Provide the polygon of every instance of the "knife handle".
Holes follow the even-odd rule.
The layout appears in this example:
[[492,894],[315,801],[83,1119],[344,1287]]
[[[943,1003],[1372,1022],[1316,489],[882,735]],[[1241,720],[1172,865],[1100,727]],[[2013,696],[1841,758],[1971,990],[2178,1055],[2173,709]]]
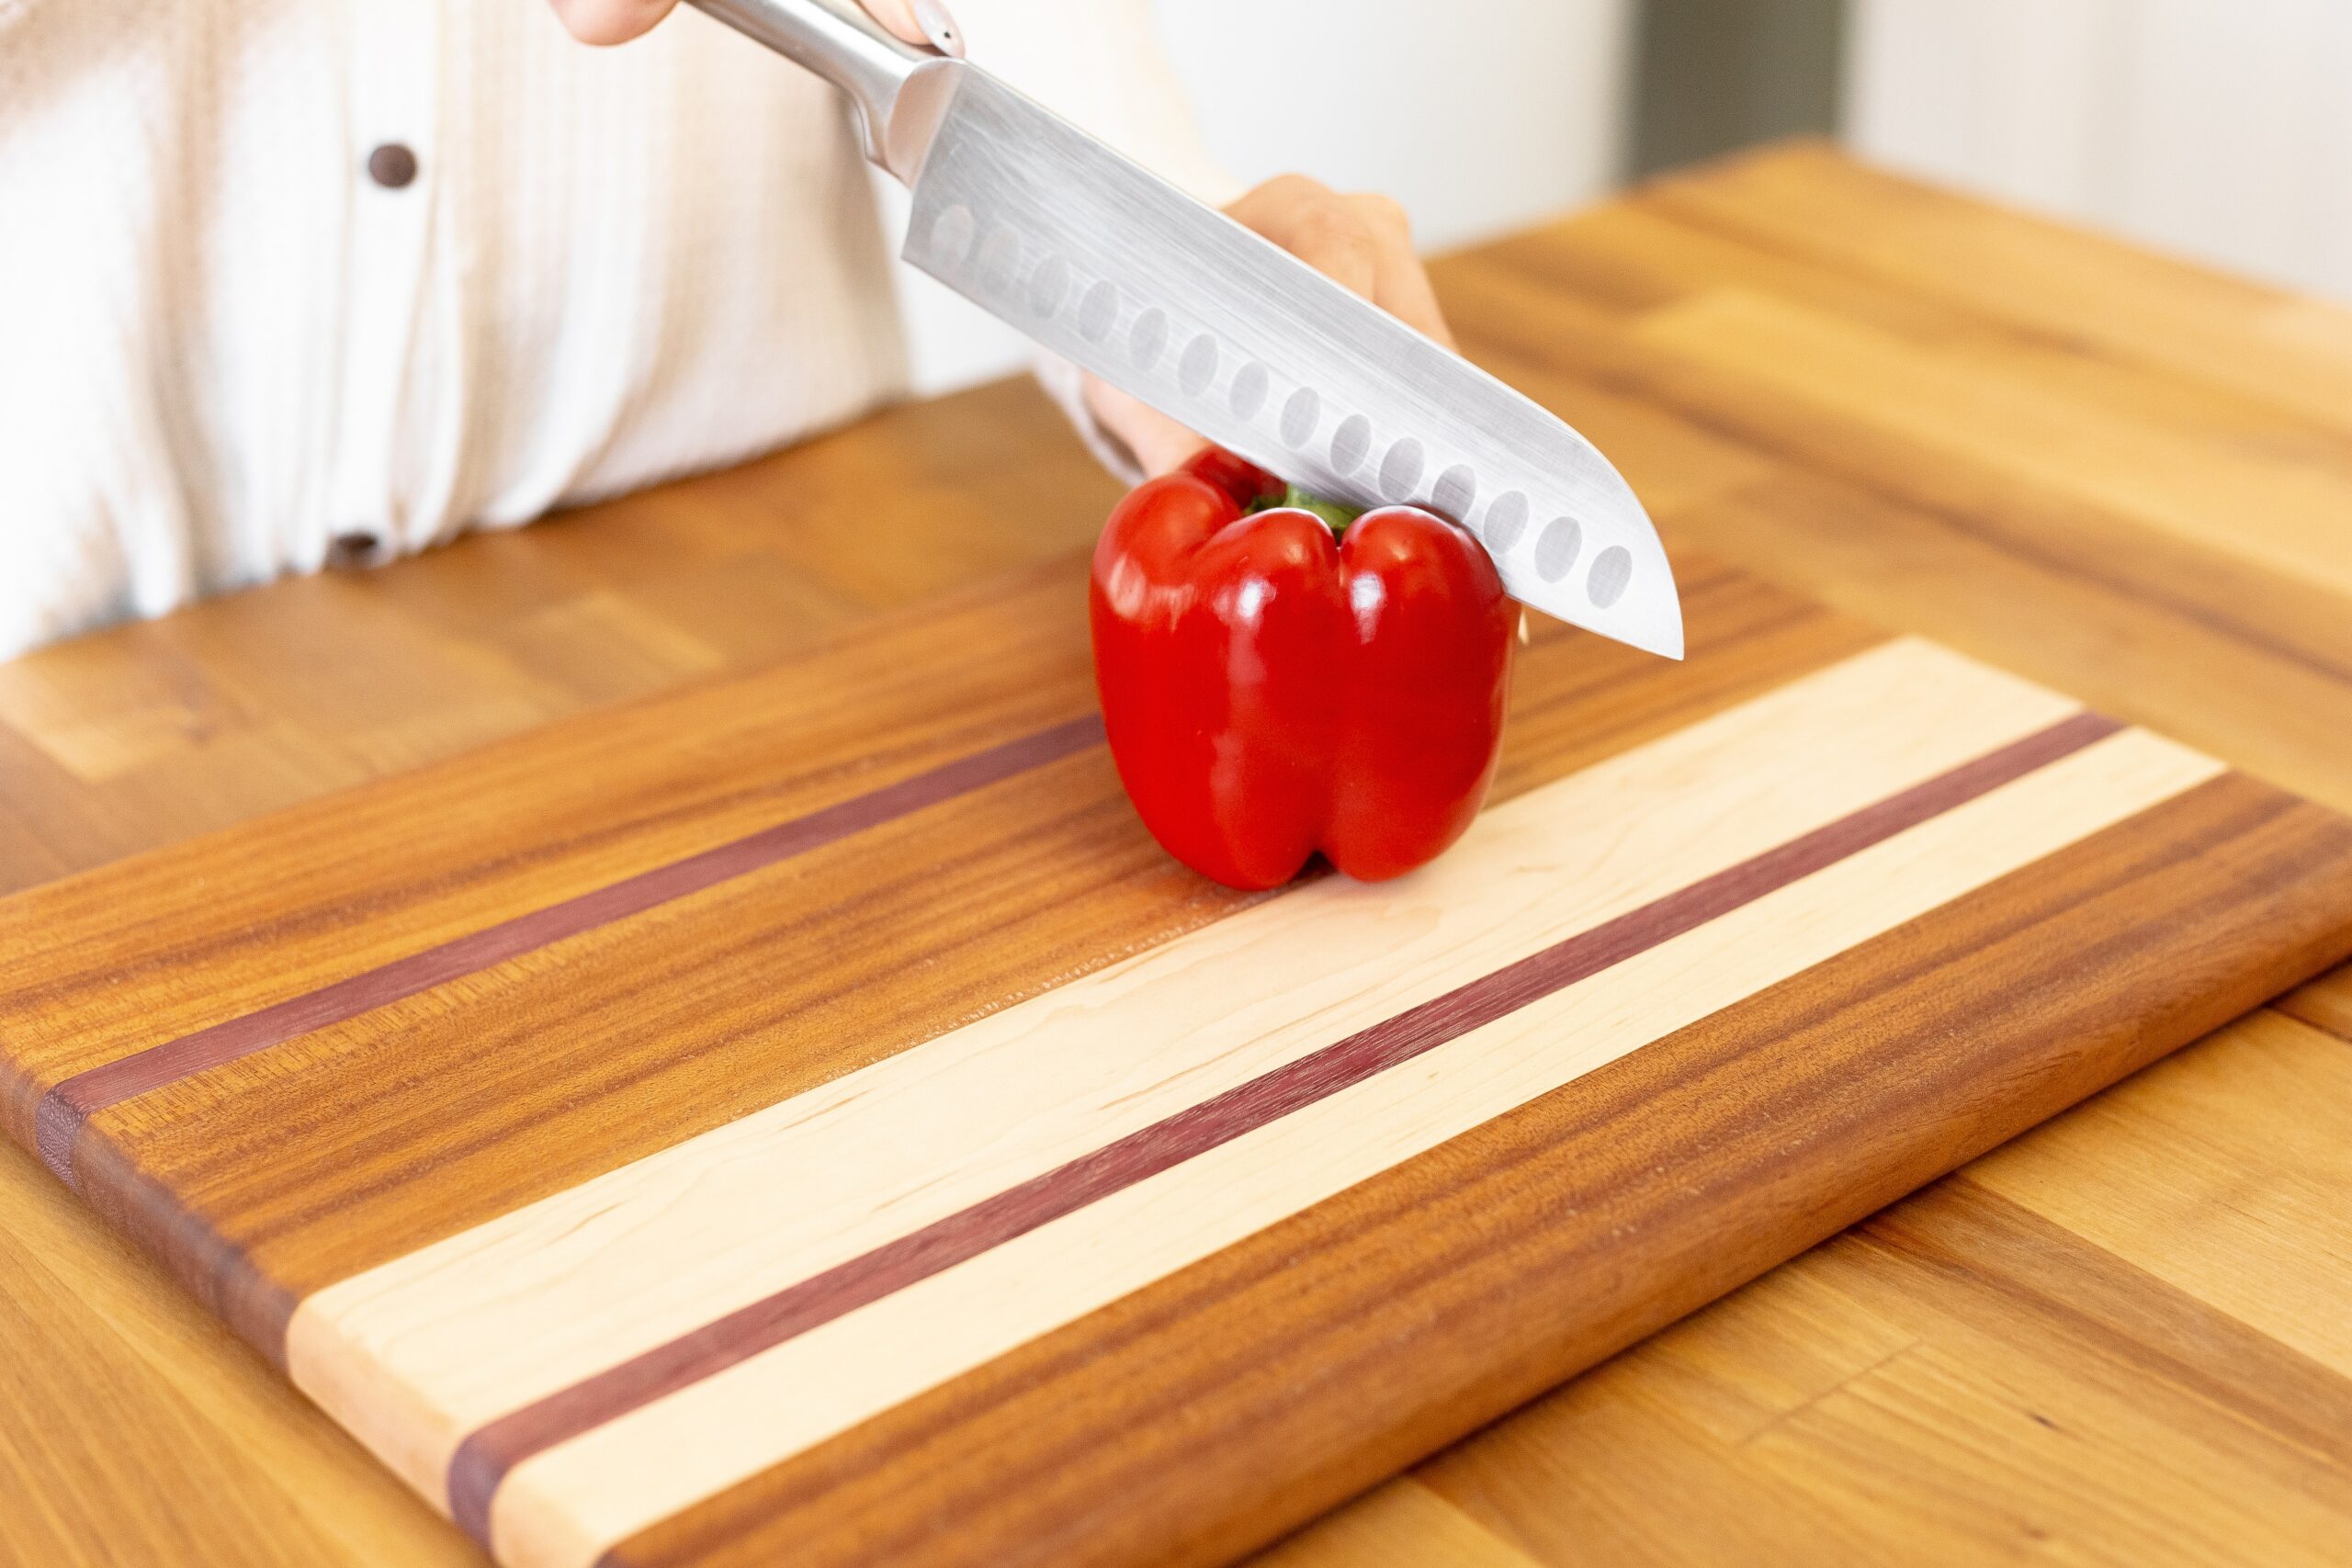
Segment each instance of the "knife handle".
[[904,42],[877,24],[855,0],[690,0],[697,8],[831,82],[849,97],[855,110],[865,152],[871,161],[910,184],[952,88],[952,78],[935,69],[951,60],[937,49]]

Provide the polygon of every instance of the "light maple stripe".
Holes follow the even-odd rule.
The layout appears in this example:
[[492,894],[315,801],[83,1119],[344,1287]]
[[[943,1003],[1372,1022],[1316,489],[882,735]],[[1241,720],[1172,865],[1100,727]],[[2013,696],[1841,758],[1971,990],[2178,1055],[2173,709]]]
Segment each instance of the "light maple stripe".
[[1335,879],[1296,890],[1147,953],[311,1295],[294,1313],[286,1345],[293,1379],[429,1496],[436,1497],[457,1443],[488,1422],[1384,1019],[2065,717],[2075,704],[1921,641],[1874,649],[1488,811],[1455,850],[1417,875],[1372,888]]
[[493,1500],[492,1540],[501,1560],[520,1568],[582,1568],[623,1539],[867,1418],[1638,1048],[2211,777],[2220,764],[2142,731],[2123,731],[1325,1098],[641,1406],[517,1465]]
[[805,1280],[483,1427],[464,1440],[451,1461],[447,1489],[452,1516],[469,1532],[486,1540],[491,1499],[514,1465],[582,1433],[1229,1141],[1660,943],[2118,731],[2120,724],[2097,714],[2082,713],[1436,997],[826,1271]]

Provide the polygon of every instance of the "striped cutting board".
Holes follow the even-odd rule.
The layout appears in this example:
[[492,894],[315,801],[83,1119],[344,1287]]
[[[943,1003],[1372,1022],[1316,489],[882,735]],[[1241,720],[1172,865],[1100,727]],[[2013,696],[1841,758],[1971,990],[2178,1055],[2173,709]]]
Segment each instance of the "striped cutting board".
[[2352,950],[2352,824],[1930,643],[1887,638],[1740,576],[1685,562],[1691,659],[1677,667],[1555,627],[1525,651],[1498,800],[1456,851],[1381,887],[1326,877],[1259,897],[1210,887],[1161,857],[1125,808],[1092,716],[1079,567],[1065,565],[758,674],[607,713],[0,902],[0,1055],[9,1129],[422,1492],[518,1566],[1204,1562],[1237,1553]]

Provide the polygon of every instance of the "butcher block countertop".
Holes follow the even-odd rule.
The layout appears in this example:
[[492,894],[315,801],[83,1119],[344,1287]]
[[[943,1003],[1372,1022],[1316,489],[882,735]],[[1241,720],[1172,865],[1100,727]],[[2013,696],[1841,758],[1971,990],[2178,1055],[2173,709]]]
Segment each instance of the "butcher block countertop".
[[[1732,703],[1794,678],[1779,707],[1743,706],[1628,757],[1810,755],[1775,716],[1878,712],[1891,735],[1914,688],[2041,758],[2147,756],[2155,802],[2213,773],[2149,729],[2322,805],[2352,813],[2352,317],[1890,178],[1802,144],[1711,166],[1439,264],[1439,284],[1468,352],[1591,434],[1628,472],[1724,639],[1694,662]],[[2126,1562],[2330,1562],[2352,1519],[2352,972],[2338,970],[2196,1042],[1374,1489],[1272,1550],[1283,1564],[1972,1561],[2056,1556]],[[370,573],[286,582],[0,665],[0,892],[28,888],[605,708],[834,645],[865,624],[899,626],[942,593],[1005,573],[1011,612],[963,594],[934,613],[1015,649],[1031,593],[1047,617],[1065,568],[1115,494],[1032,389],[1015,382],[892,412],[790,453]],[[480,1561],[474,1549],[15,1145],[0,1144],[0,1562],[431,1564]],[[2212,917],[2231,953],[2195,953],[2185,911],[2157,976],[2132,977],[2130,953],[2086,952],[2084,988],[2259,974],[2217,870]],[[1535,739],[1484,843],[1575,806],[1561,782],[1581,739]],[[2157,822],[2280,811],[2259,784],[2220,782]],[[2204,886],[2165,871],[2164,834],[2138,828],[2149,850],[2106,858],[2152,889]],[[1528,665],[1533,702],[1578,668],[1547,632]],[[1343,897],[1262,905],[1261,942]],[[1215,950],[1219,928],[1185,918],[1171,962]],[[1040,708],[1054,749],[1086,744],[1081,721]],[[1558,712],[1642,726],[1562,688]],[[597,757],[595,719],[544,756]],[[2312,856],[2336,855],[2341,835],[2311,815]]]

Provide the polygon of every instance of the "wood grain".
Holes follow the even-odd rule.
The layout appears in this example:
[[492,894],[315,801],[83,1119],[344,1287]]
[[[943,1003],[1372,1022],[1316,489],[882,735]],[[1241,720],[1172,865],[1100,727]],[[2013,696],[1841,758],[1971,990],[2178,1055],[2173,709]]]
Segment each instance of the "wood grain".
[[309,1403],[290,1396],[282,1380],[129,1247],[93,1229],[88,1213],[14,1144],[0,1144],[8,1200],[0,1235],[0,1562],[46,1568],[112,1568],[119,1563],[240,1563],[260,1568],[312,1568],[321,1563],[398,1562],[485,1568],[488,1561],[420,1506],[412,1494]]
[[[1177,1126],[1212,1139],[1195,1152],[1175,1138],[1145,1136],[1103,1154],[1150,1180],[1116,1189],[986,1252],[679,1391],[526,1463],[499,1498],[500,1554],[520,1563],[582,1562],[632,1512],[652,1519],[708,1491],[712,1472],[735,1473],[914,1394],[929,1382],[1004,1354],[1056,1325],[1148,1285],[1176,1261],[1207,1257],[1305,1205],[1394,1168],[1442,1186],[1455,1168],[1411,1158],[1556,1087],[1633,1054],[1683,1020],[1739,1010],[1738,994],[1791,976],[1871,932],[1914,920],[1969,878],[2061,840],[2072,806],[2111,796],[2091,776],[2124,758],[2041,773],[1670,937],[1650,923],[1672,918],[1664,908],[1597,928],[1203,1105]],[[1050,1444],[1114,1450],[1130,1440],[1123,1385],[1102,1396],[1065,1390],[1091,1438],[1056,1427]],[[1317,1328],[1259,1325],[1249,1335],[1286,1344],[1281,1369],[1300,1401],[1323,1382]],[[1396,1269],[1354,1269],[1335,1314],[1349,1317],[1392,1287]],[[1767,868],[1745,866],[1677,905],[1753,892]],[[1316,1452],[1289,1445],[1260,1454],[1261,1472],[1304,1471]],[[1403,1388],[1421,1382],[1418,1359],[1362,1371]],[[1564,1297],[1544,1313],[1557,1332],[1577,1320],[1589,1303]],[[1291,1286],[1305,1290],[1320,1262],[1309,1254],[1291,1260]],[[1190,1330],[1156,1353],[1181,1360],[1199,1356]],[[1092,1518],[1120,1492],[1063,1501]],[[1951,852],[1960,841],[1991,852],[1964,871]],[[1040,1549],[1008,1538],[992,1550],[1020,1559]],[[1392,1239],[1392,1259],[1423,1250],[1401,1232]],[[1049,1516],[1030,1524],[1051,1538],[1068,1535]],[[1226,1356],[1241,1325],[1216,1325]],[[1195,1394],[1171,1392],[1170,1403],[1192,1406]]]
[[[1521,379],[1547,376],[1564,386],[1555,403],[1584,419],[1583,384],[1635,389],[1706,434],[1747,446],[1750,476],[1687,505],[1669,494],[1657,507],[1669,537],[1703,544],[1763,574],[1825,586],[1834,604],[1865,613],[1926,610],[1947,640],[2241,761],[2286,785],[2332,801],[2344,791],[2340,737],[2352,723],[2352,626],[2342,614],[2343,518],[2352,515],[2352,462],[2345,434],[2207,392],[2156,418],[2064,383],[2075,362],[2014,326],[1946,310],[1656,216],[1663,197],[1584,217],[1465,259],[1471,309],[1456,313],[1464,341]],[[2172,492],[2141,491],[2150,462],[2100,444],[2121,437],[2220,463],[2267,453],[2296,497],[2297,525],[2274,532],[2267,552],[2243,547],[2226,520],[2277,510],[2246,486],[2222,478],[2187,513]],[[2069,440],[2005,423],[2040,396],[2076,412]],[[1770,349],[1736,331],[1716,344],[1707,313],[1770,326]],[[1630,270],[1647,292],[1633,310],[1619,275]],[[2071,483],[2046,465],[2073,458],[2086,479]],[[2278,696],[2252,710],[2241,696],[2253,684]]]
[[1090,715],[1021,735],[652,868],[640,871],[334,981],[306,994],[233,1017],[83,1070],[51,1086],[35,1108],[36,1148],[60,1179],[74,1184],[74,1146],[90,1115],[166,1086],[548,948],[972,793],[1102,743],[1102,727]]
[[1331,1515],[1322,1527],[1301,1534],[1261,1558],[1266,1568],[1324,1568],[1340,1563],[1361,1568],[1417,1568],[1420,1563],[1443,1562],[1460,1568],[1538,1568],[1533,1561],[1415,1481],[1404,1478],[1370,1495],[1360,1503]]
[[2278,1010],[2346,1041],[2352,1042],[2352,970],[2340,969],[2280,998]]
[[[390,1409],[428,1408],[454,1425],[443,1446],[401,1467],[430,1491],[464,1431],[804,1279],[1298,1060],[1326,1043],[1431,1003],[1467,974],[1497,972],[1906,790],[2069,720],[2069,704],[1920,644],[1902,642],[1863,654],[1490,809],[1466,847],[1396,897],[1329,882],[1255,907],[912,1048],[324,1289],[304,1302],[288,1345],[293,1375],[386,1452],[399,1452],[402,1428],[374,1425]],[[2186,787],[2206,766],[2160,748],[2139,761],[2151,788]],[[2135,776],[2129,761],[2085,794],[2091,810],[2126,810]],[[342,1389],[338,1380],[365,1367],[408,1387]],[[1102,1049],[1103,1018],[1125,1018],[1116,1054]]]
[[[2249,910],[2271,908],[2304,855],[2346,826],[2241,779],[2220,780],[1958,901],[1454,1140],[1442,1191],[1403,1166],[856,1429],[621,1546],[613,1562],[735,1564],[766,1561],[784,1549],[808,1563],[866,1562],[910,1552],[944,1562],[1219,1561],[1572,1370],[1598,1359],[1763,1265],[1796,1233],[1814,1240],[2030,1122],[2032,1106],[2080,1091],[2167,1049],[2169,1041],[2111,1012],[2145,976],[2185,1001],[2213,977],[2199,965],[2267,945],[2220,934]],[[1091,1439],[1101,1406],[1082,1394],[1114,1366],[1114,1409],[1183,1408],[1115,1446]],[[2188,885],[2200,890],[2181,919],[2143,929],[2129,950],[2078,939]],[[2250,1001],[2292,965],[2234,982],[2180,1021],[2194,1032]],[[2003,1025],[1954,1035],[1938,1001],[1958,994],[2002,997]],[[1861,1172],[1830,1107],[1874,1126],[1938,1127],[1933,1139],[1874,1138]],[[1316,1456],[1313,1480],[1267,1475],[1261,1446],[1272,1437],[1284,1454]],[[1827,1163],[1858,1179],[1850,1198],[1825,1206],[1805,1174]],[[1408,1284],[1374,1259],[1412,1256]],[[1900,1083],[1891,1119],[1872,1084]],[[1402,1348],[1416,1375],[1384,1375]],[[1308,1339],[1319,1348],[1310,1372],[1295,1357]],[[1674,1180],[1647,1179],[1670,1157]]]
[[[509,534],[485,535],[388,571],[292,581],[0,665],[0,886],[25,887],[442,756],[482,739],[770,657],[951,586],[956,570],[1012,568],[1086,543],[1117,491],[1028,386],[1007,384],[879,416],[845,438]],[[0,1251],[0,1288],[14,1314],[6,1345],[46,1345],[46,1357],[0,1355],[0,1426],[40,1438],[12,1446],[0,1494],[0,1562],[245,1565],[285,1545],[290,1562],[454,1567],[483,1562],[478,1551],[235,1341],[166,1274],[118,1241],[11,1143],[0,1148],[0,1226],[40,1245]],[[349,1528],[311,1533],[299,1521],[313,1502]]]
[[[515,907],[543,908],[706,851],[1009,739],[1084,716],[1085,658],[1048,631],[1072,591],[1066,578],[964,604],[939,607],[939,634],[969,640],[975,656],[951,694],[896,666],[890,644],[853,637],[831,652],[820,680],[797,685],[798,673],[713,685],[474,753],[462,766],[300,807],[275,822],[267,849],[255,840],[194,840],[85,878],[51,883],[16,899],[3,1001],[13,1061],[9,1126],[22,1137],[40,1095],[64,1078],[304,995],[495,923]],[[345,826],[390,799],[409,814],[401,856],[387,856]],[[168,970],[189,977],[128,1007],[119,981]],[[105,964],[84,967],[56,948],[69,931],[105,949]],[[220,854],[263,856],[232,886],[220,886]],[[876,734],[865,715],[885,706],[904,716],[899,734]],[[793,769],[772,765],[780,734],[793,737]],[[59,1019],[85,1021],[62,1037]]]
[[1660,189],[1666,202],[1775,248],[1829,260],[1840,268],[1928,301],[1965,308],[2061,341],[2086,344],[2139,369],[2151,390],[2175,385],[2211,387],[2343,430],[2352,426],[2352,324],[2342,310],[1873,170],[1821,144],[1794,143],[1724,162]]
[[[1227,912],[1242,901],[1170,863],[1137,827],[1099,749],[793,861],[790,874],[747,877],[503,964],[101,1111],[88,1122],[77,1156],[85,1196],[173,1263],[191,1288],[273,1357],[297,1296],[752,1111],[912,1042]],[[871,671],[925,688],[908,722],[944,724],[948,741],[908,736],[887,776],[1063,723],[1091,692],[1069,617],[1048,620],[1036,607],[1077,593],[1079,569],[1069,563],[964,619],[932,615],[907,625],[988,660],[963,702],[956,678],[922,681],[868,637],[800,668],[695,692],[663,710],[628,715],[640,734],[678,732],[716,714],[741,747],[711,747],[684,802],[657,808],[616,787],[592,812],[569,786],[535,792],[522,779],[594,777],[617,742],[593,721],[542,733],[539,763],[496,750],[346,803],[333,826],[344,843],[372,812],[392,831],[425,801],[472,800],[465,842],[497,848],[483,869],[430,880],[347,850],[343,872],[390,888],[298,921],[294,954],[326,953],[329,985],[369,965],[332,936],[370,908],[413,909],[439,923],[510,900],[579,896],[598,874],[639,874],[651,857],[614,846],[650,818],[672,848],[696,854],[762,825],[758,815],[847,798],[872,776],[809,743],[780,774],[769,738],[804,711],[854,712]],[[1578,639],[1578,656],[1528,660],[1498,791],[1508,793],[1699,716],[1873,639],[1867,631],[1702,567],[1690,603],[1713,623],[1685,671]],[[118,898],[63,886],[101,916],[82,972],[42,986],[53,1009],[85,989],[153,1034],[147,1017],[111,988],[102,942],[167,943],[150,923],[121,921]],[[229,837],[124,868],[137,888],[198,886],[218,863],[272,865],[311,838],[300,830],[277,849]],[[249,940],[187,954],[230,995],[275,1003],[285,992],[259,923]],[[541,836],[591,853],[519,856],[508,846]],[[50,888],[23,911],[44,930],[60,915]],[[790,943],[749,964],[742,950],[788,927]],[[956,961],[909,968],[900,959],[910,942]],[[1063,645],[1037,653],[1031,626],[1057,626]],[[618,966],[604,955],[649,941],[654,953]],[[348,943],[379,964],[401,954],[372,940]],[[986,699],[993,689],[1024,694],[1009,715]],[[329,904],[324,874],[290,881]],[[1038,871],[1037,842],[1056,845],[1053,874]],[[452,928],[435,923],[411,939],[449,941]],[[877,879],[866,856],[878,852],[897,869]]]
[[[681,786],[647,766],[594,813],[526,779],[577,779],[615,745],[590,719],[342,798],[348,899],[314,875],[268,917],[274,868],[311,838],[300,811],[125,865],[127,884],[233,883],[265,917],[241,945],[130,931],[131,979],[108,978],[124,897],[103,869],[65,884],[87,926],[65,925],[48,889],[0,904],[27,994],[98,994],[87,1024],[52,1002],[19,1073],[21,1104],[85,1027],[93,1060],[38,1094],[42,1152],[92,1205],[154,1249],[369,1446],[516,1568],[582,1568],[954,1381],[976,1377],[1363,1183],[1407,1172],[1434,1207],[1458,1174],[1435,1150],[1710,1019],[1724,1028],[1793,985],[1815,1014],[1869,1006],[1840,968],[1848,952],[1917,942],[1988,884],[2029,923],[2076,846],[2124,833],[2139,884],[2100,926],[2041,926],[2034,961],[2087,985],[2109,964],[2108,1032],[2170,1044],[2211,1012],[2208,991],[2245,1003],[2352,951],[2352,824],[2226,775],[2219,762],[1923,642],[1890,641],[1723,705],[1725,665],[1752,674],[1737,580],[1699,569],[1687,670],[1555,632],[1524,650],[1519,687],[1564,721],[1521,739],[1518,785],[1438,867],[1386,886],[1329,878],[1256,899],[1204,887],[1155,853],[1116,794],[1085,701],[1082,649],[1073,560],[956,617],[907,620],[792,663],[627,714],[630,731],[669,733],[699,764]],[[476,796],[475,820],[433,878],[470,889],[476,927],[381,962],[339,959],[309,995],[276,995],[277,931],[300,963],[376,906],[431,909],[398,849],[421,806]],[[1803,1109],[1781,1118],[1815,1153],[1784,1205],[1844,1213],[1839,1165],[1941,1159],[1965,1100],[1911,1113],[1884,1089],[1855,1094],[1832,1134]],[[1937,1027],[1984,1053],[1970,1093],[1998,1114],[2035,1065],[2001,1025],[2010,976],[1952,993]],[[1384,1303],[1442,1235],[1393,1242],[1392,1269],[1345,1270],[1354,1303],[1301,1327],[1267,1324],[1295,1382],[1318,1382],[1325,1330]],[[475,1174],[456,1205],[366,1159],[382,1110],[407,1099],[405,1136],[457,1144]],[[142,988],[182,998],[215,975],[254,1010],[110,1052]],[[2152,875],[2185,858],[2224,868],[2286,816],[2298,823],[2293,865],[2261,873],[2261,906]],[[1010,1534],[979,1529],[991,1555],[1067,1554],[1069,1531],[1111,1501],[1080,1493]],[[1302,1500],[1344,1450],[1236,1439],[1264,1485]],[[254,1223],[294,1213],[332,1235],[346,1271],[305,1278]],[[650,796],[681,803],[652,819],[674,860],[610,852],[599,886],[571,847],[629,839]],[[1713,1274],[1666,1262],[1619,1317],[1685,1311]],[[1035,1436],[1044,1449],[1150,1447],[1115,1414]],[[1207,1537],[1248,1545],[1300,1516],[1207,1509]],[[1649,1125],[1690,1112],[1660,1096],[1615,1133],[1626,1144],[1715,1136]],[[878,767],[834,750],[843,711],[889,739]],[[722,834],[707,802],[761,801],[782,819]],[[1750,1101],[1779,1099],[1788,1071],[1743,1050]],[[1717,1187],[1770,1189],[1778,1161],[1754,1149]],[[1849,1078],[1917,1072],[1900,1039],[1885,1062],[1846,1052]],[[1585,1270],[1620,1273],[1621,1228],[1586,1241]],[[2215,792],[2233,804],[2220,829],[2168,807]],[[1078,1412],[1120,1406],[1115,1382],[1065,1394]],[[1628,708],[1670,721],[1647,739],[1605,719]],[[1573,1339],[1582,1314],[1566,1298],[1544,1314]],[[1453,1352],[1481,1385],[1485,1339]],[[1384,1371],[1412,1390],[1426,1354]]]
[[[2348,808],[2343,640],[2352,607],[2233,553],[2227,537],[2188,547],[2120,506],[2048,493],[1987,462],[1889,446],[1868,406],[1805,415],[1820,431],[1792,443],[1751,395],[1717,404],[1645,376],[1644,349],[1612,359],[1587,352],[1646,310],[1714,289],[1763,293],[1910,344],[1968,335],[2061,344],[2149,384],[2123,411],[2285,467],[2307,464],[2312,428],[2346,427],[2352,317],[1794,150],[1702,171],[1439,268],[1441,288],[1477,354],[1580,423],[1622,459],[1669,533],[1888,625],[1916,628]],[[1319,1562],[1424,1561],[1474,1539],[1538,1562],[2009,1561],[2030,1551],[2143,1562],[2319,1561],[2352,1524],[2336,1462],[2312,1458],[2312,1431],[2346,1426],[2303,1362],[2218,1306],[2052,1226],[2035,1249],[1942,1196],[1898,1207],[1952,1262],[1912,1269],[1862,1232],[1814,1251],[1432,1464],[1402,1506],[1374,1499],[1290,1547]],[[180,839],[527,727],[783,652],[953,582],[1085,542],[1113,491],[1025,387],[1008,386],[892,414],[794,453],[517,534],[489,536],[390,571],[282,583],[0,668],[0,883],[20,886]],[[463,1540],[377,1483],[369,1523],[307,1537],[285,1498],[337,1498],[367,1462],[8,1149],[0,1151],[0,1215],[40,1250],[0,1250],[0,1292],[17,1312],[6,1342],[54,1346],[46,1360],[0,1355],[1,1426],[51,1437],[13,1450],[0,1496],[0,1560],[247,1563],[284,1539],[300,1562],[464,1562]],[[2217,1135],[2237,1182],[2225,1202],[2180,1188],[2176,1251],[2222,1246],[2249,1286],[2324,1307],[2346,1290],[2341,1256],[2305,1242],[2297,1201],[2243,1213],[2242,1195],[2295,1189],[2290,1150],[2352,1114],[2323,1051],[2265,1053],[2270,1093],[2230,1092],[2251,1060],[2229,1031],[2133,1080],[2131,1109],[2033,1179],[2123,1213],[2176,1190],[2170,1163],[2098,1161],[2098,1142],[2126,1125],[2192,1148]],[[2220,421],[2199,436],[2176,385],[2283,419]],[[2286,1004],[2348,1034],[2341,976]],[[2047,353],[1997,363],[1995,387],[2064,365]],[[2113,399],[2112,376],[2068,381],[2067,398]]]
[[[2291,1287],[2252,1268],[2269,1236],[2290,1233],[2322,1258],[2352,1255],[2352,1207],[2342,1201],[2352,1186],[2352,1145],[2318,1129],[2274,1130],[2263,1154],[2286,1174],[2254,1189],[2245,1173],[2260,1167],[2243,1111],[2224,1117],[2192,1143],[2165,1135],[2153,1117],[2136,1113],[2157,1094],[2154,1088],[2129,1083],[2062,1135],[1987,1158],[1973,1174],[1976,1184],[2225,1313],[2239,1324],[2346,1378],[2352,1378],[2352,1319],[2326,1292]],[[2292,1018],[2267,1015],[2247,1020],[2234,1031],[2224,1082],[2220,1056],[2185,1064],[2169,1075],[2167,1093],[2212,1074],[2200,1098],[2253,1108],[2308,1083],[2335,1093],[2352,1092],[2352,1055],[2337,1041]],[[2152,1176],[2160,1167],[2164,1180],[2143,1179],[2138,1202],[2115,1202],[2113,1190],[2135,1172]]]
[[[2323,1563],[2335,1555],[2347,1498],[2345,1443],[2352,1429],[2352,1385],[2210,1305],[1973,1184],[1965,1172],[1817,1248],[1421,1468],[1411,1481],[1468,1528],[1546,1564],[1785,1561],[1861,1564],[1893,1560],[1992,1563],[2041,1556],[2168,1564],[2230,1562]],[[2135,1086],[2236,1049],[2234,1028],[2149,1070]]]

